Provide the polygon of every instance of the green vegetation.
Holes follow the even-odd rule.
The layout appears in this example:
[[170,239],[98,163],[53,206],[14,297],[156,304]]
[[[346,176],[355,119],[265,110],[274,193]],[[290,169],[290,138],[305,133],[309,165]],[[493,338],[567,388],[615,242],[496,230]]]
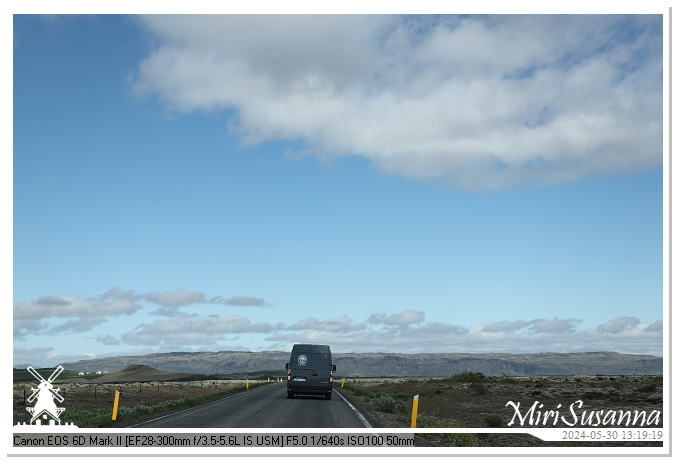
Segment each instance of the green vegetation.
[[438,389],[434,390],[423,391],[417,390],[411,393],[392,393],[392,395],[395,399],[405,401],[412,400],[415,395],[419,395],[421,397],[433,397],[436,395],[442,394],[443,390]]
[[450,381],[460,383],[471,383],[470,387],[476,394],[481,395],[486,394],[489,390],[486,384],[486,379],[484,375],[480,373],[464,372],[462,373],[454,374],[447,380]]
[[[417,421],[417,428],[454,428],[461,427],[461,425],[453,420],[434,416],[426,416],[418,416]],[[439,435],[445,440],[448,440],[459,446],[477,446],[478,444],[475,437],[471,434],[463,433],[443,433]]]
[[657,384],[662,384],[663,382],[663,375],[661,374],[656,376],[651,376],[651,382]]
[[486,417],[485,417],[484,421],[487,426],[493,428],[499,428],[505,426],[505,422],[504,421],[500,416],[496,414],[493,414]]
[[464,372],[462,373],[454,374],[447,380],[460,383],[473,383],[483,381],[485,376],[482,375],[484,374],[468,372]]
[[477,395],[481,395],[486,394],[489,390],[487,386],[484,381],[480,380],[472,383],[470,387]]
[[411,378],[410,378],[406,380],[405,383],[411,383],[409,384],[416,383],[422,383],[427,381],[425,379]]
[[[119,407],[117,413],[117,421],[112,421],[112,408],[91,410],[66,409],[60,417],[62,423],[72,423],[78,427],[85,428],[111,427],[116,423],[166,411],[182,409],[206,403],[222,397],[245,391],[247,387],[243,386],[231,389],[227,391],[166,401],[153,406],[138,405],[133,407]],[[14,411],[13,418],[13,424],[29,423],[31,416],[27,411]],[[269,383],[251,384],[249,389],[258,388]]]
[[359,387],[352,383],[351,385],[346,385],[345,388],[347,390],[358,396],[362,397],[367,401],[375,396],[375,392],[369,391],[363,388]]
[[404,402],[396,400],[392,397],[385,393],[380,392],[374,395],[374,401],[372,405],[375,410],[384,412],[389,413],[396,413],[407,414],[409,410],[408,406]]

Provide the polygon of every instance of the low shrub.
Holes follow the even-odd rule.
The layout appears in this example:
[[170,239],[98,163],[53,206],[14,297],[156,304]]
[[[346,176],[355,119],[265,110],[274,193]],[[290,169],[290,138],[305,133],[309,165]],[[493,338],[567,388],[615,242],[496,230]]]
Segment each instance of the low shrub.
[[461,383],[471,383],[475,382],[482,381],[484,378],[483,374],[478,373],[466,372],[455,374],[448,379],[451,381]]
[[477,381],[472,383],[470,387],[475,394],[480,395],[486,394],[489,390],[486,384],[482,381]]
[[[417,421],[417,428],[454,428],[461,427],[461,424],[451,419],[442,418],[437,416],[426,416],[418,416]],[[443,433],[440,434],[443,439],[448,440],[459,446],[477,446],[478,444],[476,439],[472,434],[464,433]]]
[[487,416],[484,420],[485,424],[489,427],[495,428],[499,428],[505,426],[505,422],[504,421],[500,416],[496,414],[494,414]]
[[385,393],[381,393],[376,394],[372,405],[375,410],[384,412],[389,413],[408,413],[408,406],[404,403],[395,399],[389,395]]

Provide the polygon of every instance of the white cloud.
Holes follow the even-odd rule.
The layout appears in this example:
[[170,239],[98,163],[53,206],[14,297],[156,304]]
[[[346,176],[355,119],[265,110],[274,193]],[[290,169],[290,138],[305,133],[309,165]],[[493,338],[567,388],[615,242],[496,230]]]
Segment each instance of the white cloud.
[[218,304],[230,306],[255,306],[262,307],[267,305],[263,298],[250,297],[246,296],[234,296],[227,299],[220,297],[211,298],[210,303],[214,304]]
[[188,292],[181,289],[174,290],[176,291],[151,292],[144,295],[144,299],[150,302],[169,308],[176,308],[182,306],[188,306],[194,304],[206,302],[206,296],[200,292]]
[[96,338],[97,342],[106,345],[120,345],[121,341],[110,335],[103,336],[99,335]]
[[107,322],[107,319],[99,317],[89,317],[85,318],[78,318],[70,320],[51,329],[49,333],[55,334],[64,332],[69,333],[78,333],[87,332],[97,325]]
[[70,320],[52,329],[52,332],[82,332],[106,321],[104,316],[131,315],[138,311],[142,307],[135,301],[139,298],[133,293],[120,291],[120,289],[115,288],[110,290],[100,297],[84,298],[77,295],[51,296],[42,296],[34,300],[14,303],[13,307],[14,339],[23,339],[28,333],[37,333],[47,328],[46,320],[50,318],[69,318]]
[[517,330],[521,329],[527,326],[529,324],[525,321],[521,320],[515,321],[507,321],[493,322],[486,325],[482,328],[482,331],[495,333],[498,332],[513,332]]
[[138,345],[181,344],[188,345],[205,344],[223,340],[224,334],[251,333],[264,333],[271,332],[274,328],[269,324],[251,323],[249,319],[239,315],[233,315],[224,317],[212,316],[202,318],[194,316],[163,320],[140,324],[133,332],[128,332],[121,335],[122,341],[129,344]]
[[552,320],[544,319],[537,319],[533,320],[528,324],[529,328],[537,333],[560,334],[570,333],[576,331],[575,326],[580,321],[576,319],[560,319],[555,316]]
[[385,319],[384,324],[391,326],[400,326],[404,327],[413,324],[417,324],[423,321],[425,317],[423,311],[405,310],[400,313],[396,314],[390,316]]
[[281,330],[290,331],[315,330],[320,331],[332,331],[345,333],[350,332],[360,331],[365,329],[365,324],[353,324],[352,319],[345,315],[341,317],[324,320],[319,320],[315,318],[307,318],[296,323],[285,326],[277,326],[276,328]]
[[14,314],[15,318],[24,319],[30,318],[35,319],[40,319],[50,317],[94,317],[103,315],[132,314],[136,312],[141,306],[129,300],[122,300],[98,298],[83,298],[77,295],[66,295],[58,297],[46,296],[37,298],[36,300],[14,303]]
[[140,64],[132,85],[139,94],[154,94],[172,112],[233,110],[231,130],[240,135],[246,144],[279,139],[301,144],[299,151],[325,157],[356,155],[368,158],[381,170],[410,178],[436,182],[469,190],[500,189],[525,182],[547,184],[577,180],[596,173],[619,174],[653,168],[662,164],[662,30],[660,17],[580,16],[401,17],[397,16],[145,16],[139,21],[160,38],[159,45]]
[[617,334],[629,329],[637,327],[641,321],[635,317],[618,317],[596,327],[599,332]]

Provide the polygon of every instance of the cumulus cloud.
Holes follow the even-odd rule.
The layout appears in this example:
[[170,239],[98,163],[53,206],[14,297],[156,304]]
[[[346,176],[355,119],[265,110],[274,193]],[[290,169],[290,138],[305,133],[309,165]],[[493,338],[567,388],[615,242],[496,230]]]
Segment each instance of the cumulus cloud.
[[95,317],[90,317],[86,318],[79,318],[70,320],[62,324],[53,327],[50,331],[51,334],[66,333],[80,333],[88,331],[97,325],[107,322],[107,318]]
[[168,317],[185,317],[190,314],[181,311],[175,307],[162,307],[150,312],[151,315],[163,316]]
[[41,332],[48,327],[46,320],[53,318],[60,319],[68,317],[69,320],[51,329],[51,333],[68,332],[82,332],[106,321],[105,316],[132,315],[142,307],[136,302],[139,298],[132,292],[123,292],[115,287],[99,297],[84,298],[77,295],[51,296],[42,296],[34,300],[14,303],[13,308],[14,335],[15,339],[22,339],[28,334]]
[[350,332],[362,330],[365,328],[365,324],[353,324],[352,319],[346,316],[324,320],[319,320],[315,318],[308,318],[286,326],[279,327],[279,329],[290,331],[312,330],[319,331],[333,331]]
[[[356,329],[348,331],[328,330],[319,320],[307,321],[276,330],[265,339],[284,350],[291,343],[318,343],[331,344],[335,352],[389,352],[412,353],[429,352],[466,353],[502,352],[513,353],[599,351],[662,355],[662,333],[645,330],[649,327],[661,325],[655,323],[642,323],[618,333],[600,332],[597,327],[575,330],[577,319],[546,318],[529,321],[503,321],[470,328],[439,322],[433,322],[404,326],[379,326],[375,324],[366,324],[364,328],[358,329],[360,325],[348,320],[345,324]],[[382,322],[388,316],[378,313],[369,317]]]
[[482,331],[487,332],[513,332],[520,329],[526,327],[529,323],[522,320],[516,321],[503,321],[490,323],[486,325],[482,328]]
[[662,332],[663,328],[663,321],[661,320],[657,320],[650,323],[643,329],[644,331],[655,332]]
[[[125,290],[115,287],[96,297],[82,297],[78,295],[65,295],[61,296],[43,295],[34,300],[14,303],[13,320],[14,340],[25,340],[28,334],[43,334],[52,335],[66,333],[84,333],[108,321],[107,317],[135,314],[141,307],[141,301],[161,306],[148,314],[178,319],[191,319],[195,322],[197,315],[180,311],[180,308],[196,304],[218,304],[230,306],[268,306],[263,298],[236,296],[227,299],[220,297],[208,298],[204,293],[197,291],[186,291],[180,288],[172,291],[151,292],[141,295],[131,290]],[[224,324],[227,319],[215,317],[218,324]],[[97,340],[108,345],[109,339]],[[143,336],[146,332],[137,333],[137,339]],[[128,340],[136,340],[133,336],[128,335]],[[227,327],[226,332],[233,331]],[[259,327],[254,324],[251,328]]]
[[99,334],[96,338],[97,342],[106,345],[118,345],[122,342],[119,340],[114,337],[110,335],[103,336]]
[[597,330],[601,332],[617,334],[634,327],[638,326],[640,322],[639,318],[631,317],[618,317],[598,326]]
[[422,311],[405,310],[400,313],[388,316],[384,313],[374,313],[370,315],[367,322],[371,324],[383,324],[389,326],[408,326],[408,325],[421,323],[424,319],[425,315]]
[[224,334],[253,333],[264,333],[271,332],[274,328],[269,324],[251,323],[249,319],[239,315],[233,315],[224,317],[212,316],[202,318],[193,316],[186,318],[177,318],[140,324],[134,331],[122,334],[121,339],[126,343],[134,345],[157,345],[163,343],[168,343],[189,345],[202,344],[223,339]]
[[662,16],[585,15],[425,16],[426,17],[362,15],[142,16],[139,22],[159,38],[158,45],[141,63],[131,82],[137,93],[156,96],[171,112],[182,114],[194,111],[231,111],[231,130],[247,144],[286,139],[302,154],[314,154],[322,158],[351,155],[364,156],[385,172],[471,190],[496,190],[527,182],[541,185],[572,181],[597,173],[614,174],[634,172],[662,165]]
[[545,319],[536,319],[529,322],[528,327],[532,330],[538,333],[560,334],[572,332],[576,332],[575,325],[581,320],[573,319],[560,319],[556,317],[551,320]]
[[573,319],[561,319],[556,317],[550,320],[546,319],[536,319],[528,321],[521,320],[513,321],[508,321],[492,322],[485,325],[480,329],[482,332],[497,333],[512,333],[524,329],[540,333],[550,333],[554,334],[574,332],[576,324],[581,320]]
[[210,299],[210,303],[214,304],[218,304],[230,306],[255,306],[262,307],[267,305],[263,298],[250,297],[246,296],[234,296],[227,299],[221,297],[217,297]]
[[391,326],[407,326],[413,324],[418,324],[424,320],[424,313],[421,311],[405,310],[400,313],[392,315],[385,319],[384,324]]
[[200,292],[188,292],[181,289],[174,290],[176,291],[151,292],[144,295],[144,300],[169,308],[175,308],[183,306],[187,306],[200,303],[206,303],[206,295]]

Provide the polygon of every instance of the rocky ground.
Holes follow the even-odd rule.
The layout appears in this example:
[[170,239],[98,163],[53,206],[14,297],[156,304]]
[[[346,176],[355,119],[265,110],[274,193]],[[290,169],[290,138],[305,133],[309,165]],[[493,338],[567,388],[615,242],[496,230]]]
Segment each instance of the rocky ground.
[[[644,425],[645,428],[662,428],[663,385],[661,376],[570,376],[548,377],[508,377],[464,376],[460,375],[446,378],[410,379],[359,379],[345,383],[344,391],[367,413],[378,419],[385,428],[409,428],[411,423],[412,397],[418,393],[418,429],[425,430],[422,426],[475,428],[504,427],[514,419],[513,429],[519,432],[523,429],[533,427],[569,428],[560,419],[555,426],[553,415],[547,423],[536,423],[537,414],[531,426],[527,417],[522,427],[514,407],[506,405],[510,401],[517,404],[522,415],[527,416],[527,410],[537,401],[536,411],[560,411],[569,423],[573,422],[569,407],[573,404],[579,423],[574,428],[596,428],[596,415],[592,419],[591,425],[586,424],[591,412],[603,411],[601,418],[609,411],[632,411],[646,411],[647,419],[654,410],[660,412],[658,424]],[[465,445],[492,446],[662,446],[662,442],[544,442],[528,434],[487,434],[479,433],[460,441]],[[406,403],[407,411],[388,413],[375,409],[375,397],[369,398],[367,392],[381,392]],[[420,446],[455,446],[450,439],[442,439],[440,435],[418,434]],[[585,425],[580,424],[585,413]],[[427,419],[428,424],[422,424],[423,419]]]

